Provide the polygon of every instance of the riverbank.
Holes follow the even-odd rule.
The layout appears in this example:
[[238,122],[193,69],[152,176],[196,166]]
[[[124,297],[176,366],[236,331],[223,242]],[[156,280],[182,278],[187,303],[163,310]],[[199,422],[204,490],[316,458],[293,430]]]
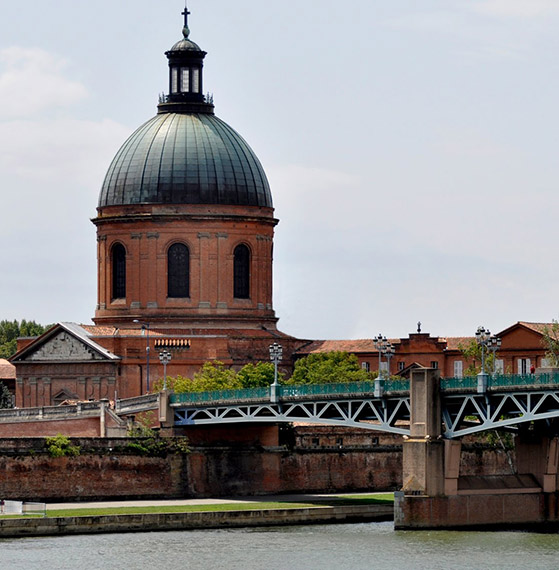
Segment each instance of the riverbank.
[[118,515],[97,515],[66,517],[21,518],[0,520],[0,538],[7,538],[41,536],[58,536],[82,534],[114,533],[206,529],[236,528],[249,527],[323,524],[383,521],[393,520],[393,505],[371,505],[341,506],[336,507],[320,506],[305,508],[226,511],[202,511],[182,513],[161,513]]

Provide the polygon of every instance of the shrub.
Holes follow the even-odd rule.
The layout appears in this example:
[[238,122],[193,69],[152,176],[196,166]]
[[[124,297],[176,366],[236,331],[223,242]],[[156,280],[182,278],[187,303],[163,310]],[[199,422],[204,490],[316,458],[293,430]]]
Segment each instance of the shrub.
[[76,456],[80,455],[80,447],[71,445],[71,440],[67,437],[60,434],[53,437],[47,437],[45,440],[45,444],[47,451],[51,457]]

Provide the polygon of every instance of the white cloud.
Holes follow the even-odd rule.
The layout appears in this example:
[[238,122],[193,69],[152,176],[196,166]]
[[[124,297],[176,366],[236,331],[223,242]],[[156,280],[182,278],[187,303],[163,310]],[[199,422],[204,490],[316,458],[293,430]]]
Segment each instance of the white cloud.
[[547,16],[559,15],[559,2],[556,0],[480,0],[476,2],[468,2],[465,4],[479,13],[497,17],[514,18],[529,19]]
[[0,123],[0,171],[18,177],[23,181],[57,184],[64,184],[71,180],[89,181],[100,175],[100,169],[106,169],[112,156],[130,133],[129,129],[111,120],[91,121],[69,118],[70,119],[17,120]]
[[[130,129],[110,119],[86,120],[78,116],[69,116],[68,106],[85,98],[88,94],[86,87],[68,77],[66,62],[44,51],[12,47],[0,51],[0,194],[2,201],[0,212],[0,240],[9,246],[0,250],[0,266],[11,269],[3,273],[0,283],[0,298],[11,299],[10,307],[5,307],[5,318],[31,318],[45,323],[57,320],[87,320],[93,313],[95,298],[95,233],[89,219],[95,215],[98,194],[108,165],[119,147],[130,133]],[[52,115],[51,110],[65,109],[63,116]]]
[[52,107],[62,108],[81,100],[87,96],[87,89],[81,84],[64,76],[63,73],[67,65],[66,61],[40,49],[30,49],[18,47],[10,47],[0,51],[0,120],[32,115]]
[[105,173],[112,158],[129,133],[129,129],[113,121],[105,120],[97,122],[74,119],[67,120],[19,121],[0,123],[0,194],[2,201],[0,212],[0,240],[9,246],[0,250],[0,265],[10,270],[4,272],[0,281],[0,298],[11,299],[5,308],[3,318],[32,318],[44,323],[62,320],[73,320],[85,322],[93,315],[95,300],[95,230],[89,219],[95,216],[98,195]]

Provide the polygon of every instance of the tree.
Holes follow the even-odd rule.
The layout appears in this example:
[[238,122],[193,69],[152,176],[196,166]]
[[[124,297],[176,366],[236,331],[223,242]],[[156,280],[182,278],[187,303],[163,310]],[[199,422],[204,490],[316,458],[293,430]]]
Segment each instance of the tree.
[[360,367],[358,359],[355,355],[339,351],[311,354],[296,361],[292,377],[287,382],[287,384],[315,384],[370,381],[374,376]]
[[7,359],[15,354],[17,349],[17,337],[31,337],[38,336],[44,333],[52,325],[46,326],[38,324],[34,321],[30,321],[22,320],[21,322],[15,321],[1,320],[0,323],[0,358]]
[[13,404],[12,396],[9,390],[4,384],[0,382],[0,409],[12,408]]
[[[237,380],[242,388],[247,388],[268,387],[274,382],[274,365],[270,362],[258,362],[255,364],[249,363],[242,368],[237,374]],[[278,371],[278,381],[281,383],[283,379],[283,374]]]
[[[244,389],[269,386],[274,380],[274,365],[269,362],[260,362],[247,364],[236,373],[233,369],[227,367],[220,361],[205,362],[199,372],[195,373],[192,379],[181,376],[167,378],[167,388],[177,393],[211,391],[235,389]],[[163,387],[163,379],[158,379],[154,385],[154,392],[161,391]],[[283,380],[283,375],[279,372],[279,380]]]
[[[466,345],[459,344],[458,347],[465,359],[467,366],[464,372],[464,376],[475,376],[481,372],[482,352],[482,347],[475,339],[471,339]],[[485,356],[485,372],[490,373],[493,371],[494,361],[493,353],[486,349]]]
[[545,326],[543,330],[542,344],[543,344],[546,350],[546,359],[547,359],[550,367],[559,367],[559,322],[553,319],[551,326]]
[[195,373],[191,382],[191,391],[201,392],[202,391],[211,391],[232,389],[236,389],[241,387],[236,378],[235,371],[227,367],[221,361],[206,362],[199,371]]

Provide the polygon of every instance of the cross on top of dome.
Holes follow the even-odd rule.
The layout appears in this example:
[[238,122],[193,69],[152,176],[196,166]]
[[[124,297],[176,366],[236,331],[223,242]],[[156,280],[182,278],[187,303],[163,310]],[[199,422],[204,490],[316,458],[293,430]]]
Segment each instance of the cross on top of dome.
[[183,35],[185,39],[188,39],[190,32],[188,25],[188,16],[191,14],[187,7],[186,2],[185,5],[185,9],[182,13],[183,17],[184,15],[184,20]]

